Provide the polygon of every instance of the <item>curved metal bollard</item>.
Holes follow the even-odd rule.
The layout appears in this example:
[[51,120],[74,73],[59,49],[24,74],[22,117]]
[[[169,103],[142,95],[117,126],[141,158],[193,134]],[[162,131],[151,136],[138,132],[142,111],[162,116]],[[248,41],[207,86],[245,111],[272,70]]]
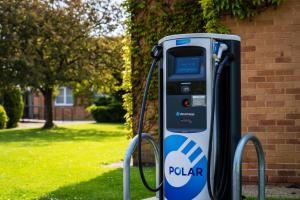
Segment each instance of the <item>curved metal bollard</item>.
[[258,199],[260,200],[264,200],[265,198],[265,161],[263,149],[261,144],[257,137],[250,133],[244,135],[240,141],[236,149],[234,157],[233,168],[232,177],[233,181],[232,190],[233,200],[241,200],[241,169],[242,155],[246,144],[251,140],[253,143],[255,147],[258,159],[258,166],[259,164],[258,171],[259,182],[258,187]]
[[[130,165],[131,157],[137,145],[138,141],[138,135],[136,135],[130,142],[126,151],[123,163],[123,200],[130,200]],[[151,135],[146,133],[142,133],[142,139],[145,139],[150,143],[154,150],[154,152],[156,163],[156,186],[158,186],[159,178],[159,151],[156,143]],[[157,198],[159,193],[157,192],[157,194],[156,192]]]

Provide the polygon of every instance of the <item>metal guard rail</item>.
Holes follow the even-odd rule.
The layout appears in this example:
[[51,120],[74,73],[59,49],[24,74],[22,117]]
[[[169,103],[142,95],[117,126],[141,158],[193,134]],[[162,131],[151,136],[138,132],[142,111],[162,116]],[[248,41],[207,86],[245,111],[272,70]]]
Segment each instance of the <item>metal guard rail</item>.
[[255,147],[257,156],[258,158],[258,182],[259,180],[258,187],[258,199],[260,200],[264,200],[265,198],[265,161],[263,149],[261,144],[257,137],[250,133],[247,133],[247,134],[243,136],[238,145],[235,152],[233,165],[232,180],[233,180],[232,184],[232,199],[235,200],[241,200],[242,193],[241,192],[241,169],[242,157],[245,146],[249,141],[252,141]]
[[[130,200],[130,165],[131,157],[137,145],[138,141],[138,135],[136,135],[130,142],[126,151],[123,163],[123,200]],[[159,180],[159,152],[158,147],[153,138],[150,134],[144,133],[142,133],[142,139],[144,139],[148,141],[151,145],[153,147],[156,163],[156,186],[158,186]],[[157,198],[159,194],[159,192],[158,191],[156,194]]]
[[[233,182],[232,189],[232,200],[241,200],[241,169],[242,157],[245,146],[249,141],[252,141],[255,147],[258,159],[258,166],[259,164],[258,172],[259,176],[258,193],[258,200],[265,200],[265,161],[263,149],[261,144],[257,137],[252,134],[248,133],[249,134],[244,135],[240,141],[236,149],[234,157],[233,169],[232,178]],[[128,147],[124,158],[123,179],[123,200],[130,200],[130,165],[131,157],[136,147],[138,140],[138,136],[135,136],[130,143]],[[158,184],[159,178],[159,153],[158,148],[152,136],[146,133],[142,133],[142,139],[146,139],[152,146],[154,150],[155,157],[156,163],[156,185]],[[156,195],[158,196],[158,192]]]

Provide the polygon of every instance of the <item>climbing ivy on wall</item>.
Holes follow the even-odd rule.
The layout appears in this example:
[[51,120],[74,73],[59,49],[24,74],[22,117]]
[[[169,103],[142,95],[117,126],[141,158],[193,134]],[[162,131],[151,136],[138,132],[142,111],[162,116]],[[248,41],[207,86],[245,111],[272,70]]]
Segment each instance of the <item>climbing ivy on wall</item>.
[[[124,45],[128,47],[128,51],[124,57],[130,56],[131,64],[126,63],[124,74],[124,80],[123,85],[127,91],[127,93],[124,97],[124,108],[128,111],[126,118],[127,126],[136,130],[137,124],[137,118],[143,93],[144,84],[146,79],[147,73],[152,60],[150,56],[150,52],[153,46],[157,43],[159,39],[167,35],[192,32],[203,32],[204,24],[201,7],[197,1],[191,0],[173,1],[172,4],[164,0],[151,1],[127,0],[125,4],[126,11],[130,13],[130,17],[127,21],[128,33],[131,39],[130,44],[128,39]],[[150,106],[146,117],[145,131],[156,130],[151,125],[157,123],[157,70],[152,80],[152,82],[148,98]],[[130,58],[125,58],[125,64],[128,59]]]
[[[230,15],[242,20],[257,15],[258,13],[271,6],[277,6],[284,0],[201,0],[197,1],[191,0],[126,0],[124,4],[125,9],[129,13],[127,21],[127,39],[124,40],[124,46],[125,52],[124,56],[125,66],[123,83],[123,87],[127,93],[124,96],[124,107],[127,111],[126,120],[127,127],[136,131],[137,121],[144,85],[151,61],[150,52],[151,48],[157,43],[159,39],[167,35],[184,33],[203,32],[228,33],[231,31],[222,25],[219,20],[224,15]],[[148,98],[150,102],[152,111],[146,116],[148,123],[145,131],[154,130],[151,125],[156,124],[157,120],[157,71],[153,78]],[[134,135],[131,132],[130,136]]]
[[131,54],[130,47],[131,41],[129,36],[128,35],[123,39],[122,43],[126,45],[123,46],[123,57],[124,63],[123,78],[122,87],[125,92],[125,93],[123,96],[123,106],[126,110],[125,119],[126,119],[125,123],[126,127],[130,130],[132,130],[132,124],[131,122],[133,105],[132,102],[132,93],[131,74]]
[[231,31],[222,25],[219,20],[222,15],[230,15],[235,17],[241,20],[251,17],[253,17],[267,8],[271,6],[277,6],[281,4],[284,0],[200,0],[199,2],[203,10],[203,16],[206,23],[205,28],[206,32],[227,33]]

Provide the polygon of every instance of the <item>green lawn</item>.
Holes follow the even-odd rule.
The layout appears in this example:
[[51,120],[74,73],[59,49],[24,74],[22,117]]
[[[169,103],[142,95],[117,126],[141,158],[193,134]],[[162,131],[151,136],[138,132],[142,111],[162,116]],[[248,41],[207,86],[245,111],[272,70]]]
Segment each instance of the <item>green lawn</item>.
[[[48,200],[65,199],[122,199],[122,169],[107,167],[107,164],[119,161],[123,158],[128,142],[126,138],[126,132],[123,126],[118,124],[87,124],[81,125],[62,126],[52,130],[30,129],[24,129],[0,130],[0,199],[6,200],[9,199],[15,200],[38,199]],[[138,199],[152,195],[144,189],[138,178],[138,171],[133,168],[132,173],[133,178],[132,185],[135,189],[132,193],[132,199]],[[148,170],[147,174],[153,183],[154,172]]]
[[[52,130],[30,129],[23,129],[1,130],[0,133],[0,200],[24,200],[28,199],[47,200],[70,200],[117,199],[122,199],[122,170],[118,168],[107,167],[108,164],[122,160],[129,141],[126,138],[126,132],[123,126],[118,124],[86,124],[82,125],[63,126]],[[131,180],[132,190],[131,192],[133,200],[149,197],[153,195],[142,186],[137,169],[133,167]],[[154,185],[154,169],[146,168],[146,173],[147,179]]]

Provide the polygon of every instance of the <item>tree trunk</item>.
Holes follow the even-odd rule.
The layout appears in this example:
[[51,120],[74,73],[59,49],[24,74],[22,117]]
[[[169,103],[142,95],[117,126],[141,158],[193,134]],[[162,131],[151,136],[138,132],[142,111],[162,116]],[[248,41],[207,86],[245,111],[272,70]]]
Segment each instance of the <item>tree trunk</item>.
[[47,88],[42,91],[44,98],[45,117],[46,122],[45,123],[43,127],[43,128],[48,129],[55,127],[55,126],[53,122],[53,111],[52,107],[53,93],[53,89],[51,88]]

